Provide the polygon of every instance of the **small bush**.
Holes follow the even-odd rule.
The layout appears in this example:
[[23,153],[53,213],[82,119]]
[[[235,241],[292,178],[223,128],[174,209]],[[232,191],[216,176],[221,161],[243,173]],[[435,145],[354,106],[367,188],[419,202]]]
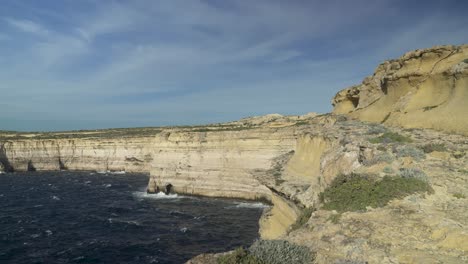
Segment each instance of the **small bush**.
[[410,146],[402,146],[404,147],[400,147],[396,148],[396,153],[398,157],[411,157],[418,161],[425,159],[426,156],[423,150]]
[[394,172],[394,171],[391,167],[387,166],[385,168],[384,166],[383,172],[389,174],[395,173]]
[[369,166],[370,166],[384,162],[389,164],[393,162],[394,161],[394,157],[389,153],[388,152],[384,152],[376,155],[371,159],[367,160],[364,160],[364,165]]
[[467,197],[463,194],[461,193],[454,193],[453,196],[458,199],[463,199]]
[[251,254],[242,247],[238,247],[233,253],[222,256],[217,259],[217,263],[220,264],[266,264]]
[[448,150],[444,144],[438,144],[430,143],[432,144],[427,144],[421,147],[422,150],[426,153],[430,153],[436,151],[443,152]]
[[294,224],[291,227],[291,231],[295,230],[303,226],[307,223],[310,218],[312,213],[314,210],[314,208],[310,207],[308,208],[303,209],[301,213]]
[[376,125],[372,126],[368,129],[367,134],[380,134],[388,132],[388,129],[382,125]]
[[404,136],[394,132],[385,132],[384,134],[378,137],[370,139],[369,141],[374,144],[379,143],[392,143],[396,142],[403,143],[411,143],[412,141],[412,139],[408,137]]
[[311,263],[314,259],[314,255],[307,247],[303,246],[296,245],[284,240],[257,240],[250,248],[250,253],[256,257],[264,263],[273,264],[282,264],[286,263],[291,264],[307,264]]
[[428,180],[427,176],[424,171],[422,171],[416,168],[400,168],[400,177],[409,179],[411,178],[418,179],[425,182],[428,182]]
[[406,178],[386,176],[379,181],[367,175],[353,174],[349,176],[341,175],[336,177],[330,186],[320,195],[321,200],[323,203],[323,209],[330,210],[336,210],[339,212],[365,210],[368,205],[375,208],[385,206],[391,200],[397,198],[401,198],[410,194],[420,192],[430,192],[433,190],[427,182],[416,178]]
[[334,224],[338,224],[341,217],[341,214],[333,214],[329,216],[327,220],[328,221],[332,222]]
[[468,64],[468,59],[464,59],[463,62]]

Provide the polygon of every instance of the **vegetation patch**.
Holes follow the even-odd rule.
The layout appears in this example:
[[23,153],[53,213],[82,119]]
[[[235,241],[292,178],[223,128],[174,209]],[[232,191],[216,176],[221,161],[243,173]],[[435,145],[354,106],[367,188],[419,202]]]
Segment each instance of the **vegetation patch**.
[[251,254],[246,250],[242,247],[240,247],[230,254],[225,255],[218,258],[217,260],[218,264],[266,264]]
[[385,126],[381,125],[373,125],[372,127],[371,125],[367,132],[367,134],[378,134],[387,133],[388,131],[388,130]]
[[327,220],[333,223],[334,224],[338,224],[341,217],[341,214],[333,214],[329,216]]
[[306,224],[310,218],[312,213],[314,212],[314,208],[310,207],[303,209],[301,213],[294,224],[292,226],[291,224],[291,231],[298,229]]
[[368,205],[374,208],[385,206],[390,200],[397,198],[401,198],[413,193],[432,192],[432,189],[427,181],[420,180],[419,178],[411,177],[406,178],[386,176],[380,180],[376,180],[373,176],[367,175],[352,174],[348,176],[342,175],[337,176],[330,186],[319,196],[323,205],[323,209],[330,210],[335,210],[339,212],[354,211],[358,211],[365,210]]
[[422,150],[426,153],[430,153],[436,151],[440,152],[444,152],[447,151],[447,147],[443,144],[439,144],[431,143],[432,144],[427,144],[421,147]]
[[418,179],[425,182],[428,182],[428,180],[427,176],[425,172],[416,168],[400,168],[400,177],[405,178],[413,178]]
[[403,135],[393,132],[385,132],[385,133],[378,137],[372,138],[369,141],[374,144],[381,143],[394,143],[396,142],[401,143],[411,143],[412,141],[412,139]]
[[364,165],[369,166],[370,166],[381,163],[387,163],[389,164],[393,162],[394,161],[394,157],[389,153],[387,152],[383,152],[374,156],[373,158],[364,160],[363,163]]
[[315,255],[307,247],[303,246],[296,245],[284,240],[257,240],[250,248],[250,253],[265,263],[272,264],[282,264],[286,263],[291,264],[308,264],[313,262]]
[[416,160],[419,161],[426,158],[425,152],[422,149],[413,147],[411,146],[403,146],[395,149],[395,152],[398,157],[411,157]]
[[467,197],[463,194],[461,193],[454,193],[453,196],[458,199],[463,199]]

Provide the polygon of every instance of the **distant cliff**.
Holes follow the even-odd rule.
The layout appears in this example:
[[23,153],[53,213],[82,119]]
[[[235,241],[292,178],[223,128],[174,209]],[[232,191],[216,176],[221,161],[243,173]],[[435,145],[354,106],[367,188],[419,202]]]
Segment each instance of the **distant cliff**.
[[409,128],[430,128],[447,132],[468,135],[468,124],[467,120],[468,106],[468,45],[461,46],[439,46],[427,49],[417,50],[409,52],[397,59],[386,61],[377,67],[374,74],[364,79],[362,84],[345,89],[337,93],[332,102],[335,114],[346,114],[364,121],[378,122],[390,125],[402,126]]

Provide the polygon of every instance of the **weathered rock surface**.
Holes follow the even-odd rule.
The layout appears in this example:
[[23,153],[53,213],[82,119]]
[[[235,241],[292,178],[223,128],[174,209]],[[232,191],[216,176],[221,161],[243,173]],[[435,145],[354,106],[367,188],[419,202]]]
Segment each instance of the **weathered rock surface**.
[[468,45],[461,46],[441,46],[409,52],[397,59],[386,61],[377,67],[374,74],[364,79],[363,83],[338,92],[332,101],[334,114],[346,114],[364,121],[379,122],[391,125],[413,128],[430,128],[447,132],[468,135],[468,123],[466,118],[468,111]]
[[109,139],[83,138],[57,139],[31,139],[9,140],[0,141],[0,163],[2,163],[6,170],[13,171],[42,170],[83,170],[108,171],[148,172],[152,158],[151,155],[153,149],[151,143],[153,139],[150,137],[141,137],[136,138],[113,138]]

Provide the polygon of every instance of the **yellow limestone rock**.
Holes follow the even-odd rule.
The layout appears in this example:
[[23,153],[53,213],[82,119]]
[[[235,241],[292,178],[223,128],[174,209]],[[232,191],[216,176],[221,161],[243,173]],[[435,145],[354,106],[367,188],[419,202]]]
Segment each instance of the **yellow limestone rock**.
[[399,59],[386,61],[378,66],[373,75],[365,78],[362,84],[345,89],[337,93],[332,102],[334,108],[333,112],[337,114],[346,114],[364,121],[377,122],[410,128],[430,128],[447,132],[468,135],[468,123],[466,118],[468,113],[468,44],[460,46],[439,46],[428,49],[418,50],[407,53]]

